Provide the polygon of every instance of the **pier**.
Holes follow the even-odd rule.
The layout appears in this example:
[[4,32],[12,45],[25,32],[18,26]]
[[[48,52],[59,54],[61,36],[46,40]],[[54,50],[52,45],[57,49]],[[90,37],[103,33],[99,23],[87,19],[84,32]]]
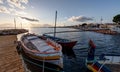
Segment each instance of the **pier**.
[[24,71],[21,60],[16,50],[16,45],[15,41],[17,41],[17,36],[15,35],[8,35],[6,36],[0,36],[0,58],[1,56],[0,61],[0,72],[24,72]]
[[17,52],[16,48],[17,44],[16,41],[17,43],[17,34],[24,33],[28,31],[24,29],[8,29],[10,30],[6,29],[8,30],[0,30],[0,72],[24,72],[24,67],[23,69],[22,61],[20,57]]

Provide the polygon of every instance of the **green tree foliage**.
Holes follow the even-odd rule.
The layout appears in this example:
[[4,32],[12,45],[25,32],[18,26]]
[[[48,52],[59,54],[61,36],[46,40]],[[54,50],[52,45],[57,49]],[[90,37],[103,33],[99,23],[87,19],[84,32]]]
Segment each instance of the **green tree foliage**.
[[84,27],[88,24],[86,23],[84,23],[83,22],[82,27]]
[[120,14],[117,15],[113,17],[113,22],[120,24]]

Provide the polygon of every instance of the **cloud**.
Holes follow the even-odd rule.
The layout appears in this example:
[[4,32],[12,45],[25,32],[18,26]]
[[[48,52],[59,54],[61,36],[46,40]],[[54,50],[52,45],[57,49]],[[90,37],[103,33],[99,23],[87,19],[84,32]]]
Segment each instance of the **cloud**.
[[[2,6],[0,6],[0,13],[5,13],[9,14],[14,15],[21,18],[22,19],[33,22],[37,22],[40,20],[36,19],[32,18],[34,19],[31,18],[34,17],[24,11],[24,9],[27,7],[24,7],[28,4],[29,0],[0,0],[0,3]],[[3,4],[1,4],[1,3],[2,3]],[[7,5],[6,6],[6,4],[7,4]],[[33,7],[33,6],[32,5],[32,7]],[[23,18],[23,16],[24,16],[24,17]],[[28,16],[29,16],[29,17],[28,18]]]
[[0,4],[3,4],[3,0],[0,0]]
[[2,6],[0,6],[0,12],[3,13],[8,13],[9,15],[10,12],[6,7]]
[[21,0],[21,2],[27,4],[28,2],[28,0]]
[[43,24],[42,27],[52,27],[52,25],[48,24]]
[[92,21],[93,19],[93,18],[82,16],[75,16],[77,17],[73,16],[72,17],[68,19],[68,21],[75,22],[81,22]]
[[34,7],[35,6],[31,6],[32,10]]
[[33,22],[38,22],[39,20],[26,17],[20,17],[20,18]]
[[7,0],[9,6],[11,7],[12,6],[13,8],[12,4],[13,5],[18,8],[21,9],[25,9],[26,7],[22,4],[27,4],[28,2],[28,0]]
[[29,14],[21,10],[17,10],[13,8],[9,8],[8,10],[12,13],[9,14],[19,16],[24,16]]
[[7,4],[12,8],[14,8],[14,5],[10,4]]
[[[1,5],[0,5],[0,13],[7,13],[7,14],[16,15],[16,16],[23,16],[26,15],[28,13],[24,12],[24,9],[27,8],[25,7],[26,6],[29,0],[0,0],[0,3]],[[6,5],[7,3],[8,5]],[[2,3],[2,4],[1,3]]]

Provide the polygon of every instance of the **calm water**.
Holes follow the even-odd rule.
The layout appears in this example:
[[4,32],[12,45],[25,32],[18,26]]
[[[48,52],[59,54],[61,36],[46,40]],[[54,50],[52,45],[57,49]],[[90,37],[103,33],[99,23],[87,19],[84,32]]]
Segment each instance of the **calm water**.
[[[98,33],[93,32],[89,32],[90,31],[86,32],[72,32],[61,33],[57,33],[56,36],[59,37],[72,40],[76,40],[78,41],[76,45],[75,45],[73,49],[76,55],[76,59],[68,59],[65,55],[64,58],[64,68],[65,72],[85,72],[86,69],[84,65],[85,62],[84,61],[87,55],[88,43],[89,39],[92,39],[96,46],[96,50],[95,55],[100,55],[102,53],[109,54],[120,55],[120,35],[106,35]],[[41,35],[48,32],[53,32],[54,29],[52,28],[30,28],[29,31],[31,33],[35,33]],[[62,28],[57,28],[57,31],[74,31],[74,30],[76,31],[76,29]],[[52,33],[51,35],[53,35]]]

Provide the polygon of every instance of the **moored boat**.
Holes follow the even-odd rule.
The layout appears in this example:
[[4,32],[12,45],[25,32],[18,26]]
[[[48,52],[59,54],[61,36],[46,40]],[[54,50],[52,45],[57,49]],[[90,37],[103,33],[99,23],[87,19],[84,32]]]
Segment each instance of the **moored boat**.
[[49,38],[59,43],[59,45],[60,43],[62,47],[65,48],[65,47],[69,48],[73,48],[74,44],[75,45],[77,41],[72,41],[67,39],[57,38],[59,37],[54,37],[49,35],[43,34],[44,37]]
[[55,72],[51,70],[62,71],[63,71],[63,65],[62,52],[62,48],[60,44],[58,44],[55,42],[49,39],[43,40],[45,39],[41,39],[43,38],[39,36],[39,38],[37,35],[33,34],[26,34],[21,37],[21,42],[20,40],[21,47],[24,52],[25,55],[23,56],[30,60],[31,61],[35,63],[36,62],[43,63],[44,61],[44,64],[42,64],[45,69],[47,68],[48,71]]
[[97,59],[99,63],[104,63],[105,62],[107,64],[120,64],[120,55],[107,54],[102,54],[98,57],[95,58]]
[[[105,61],[102,63],[100,63],[97,59],[96,60],[94,56],[95,54],[95,50],[96,46],[94,44],[92,40],[90,40],[89,43],[89,47],[90,47],[88,51],[88,55],[86,61],[86,66],[88,69],[88,71],[87,72],[111,72],[111,70],[107,67],[105,65],[106,62]],[[89,71],[89,70],[90,70],[91,71]]]
[[45,38],[48,38],[53,40],[58,43],[62,46],[62,50],[63,54],[68,54],[68,55],[72,54],[74,57],[75,55],[72,49],[75,45],[77,42],[78,41],[72,41],[67,39],[57,38],[59,37],[54,37],[49,35],[43,34],[44,39]]
[[43,38],[46,39],[48,38],[53,40],[58,43],[62,46],[62,50],[63,54],[67,54],[65,55],[69,56],[75,57],[75,55],[72,49],[74,45],[75,45],[77,41],[73,41],[66,39],[64,39],[56,37],[56,30],[57,16],[57,10],[55,13],[55,21],[54,32],[54,36],[50,36],[50,35],[43,34]]

